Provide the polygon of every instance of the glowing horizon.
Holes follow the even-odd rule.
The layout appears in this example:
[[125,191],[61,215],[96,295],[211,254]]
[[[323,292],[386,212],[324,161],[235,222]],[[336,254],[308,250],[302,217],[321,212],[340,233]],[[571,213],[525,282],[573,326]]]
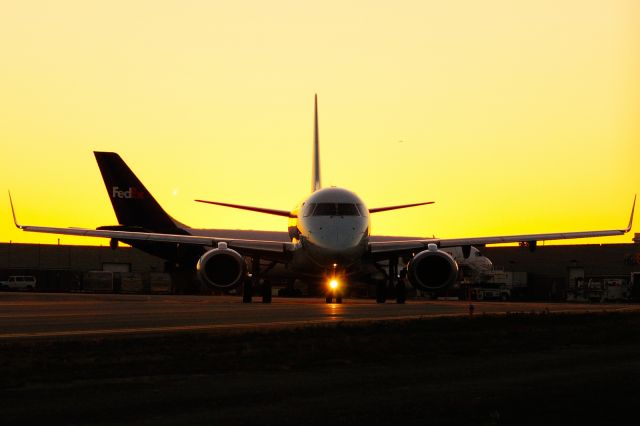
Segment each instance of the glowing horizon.
[[[632,0],[604,1],[466,1],[452,2],[327,2],[312,8],[296,2],[283,1],[217,5],[206,2],[116,2],[98,6],[77,0],[49,3],[14,2],[4,7],[0,22],[0,37],[5,40],[0,65],[2,163],[0,179],[12,192],[19,220],[24,224],[94,228],[117,223],[91,151],[117,151],[171,216],[194,228],[243,229],[286,231],[286,219],[194,203],[197,198],[289,210],[309,192],[313,130],[313,95],[318,92],[322,178],[324,186],[337,185],[356,192],[371,207],[435,200],[435,205],[377,214],[372,218],[374,235],[461,237],[624,228],[640,181],[640,36],[640,4]],[[7,195],[0,205],[0,241],[106,245],[107,240],[27,233],[14,229]],[[578,244],[631,242],[633,230],[626,236],[566,241]]]

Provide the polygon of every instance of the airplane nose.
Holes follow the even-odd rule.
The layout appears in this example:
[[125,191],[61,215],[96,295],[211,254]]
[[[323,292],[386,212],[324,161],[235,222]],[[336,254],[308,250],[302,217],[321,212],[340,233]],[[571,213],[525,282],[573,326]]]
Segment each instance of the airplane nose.
[[338,231],[337,230],[335,237],[335,244],[340,247],[350,247],[356,245],[355,243],[354,233],[342,233]]
[[356,245],[353,240],[353,236],[346,235],[337,231],[333,231],[318,235],[316,235],[315,244],[325,249],[332,250],[342,250],[350,248]]
[[308,242],[317,249],[321,250],[325,256],[340,256],[361,250],[362,241],[367,235],[366,228],[368,224],[365,219],[358,217],[352,217],[332,216],[330,217],[312,217],[306,222],[308,231]]
[[313,233],[312,243],[317,246],[330,251],[342,251],[351,249],[357,247],[361,240],[362,234],[357,232],[357,230],[349,228],[350,229],[325,229],[322,231]]

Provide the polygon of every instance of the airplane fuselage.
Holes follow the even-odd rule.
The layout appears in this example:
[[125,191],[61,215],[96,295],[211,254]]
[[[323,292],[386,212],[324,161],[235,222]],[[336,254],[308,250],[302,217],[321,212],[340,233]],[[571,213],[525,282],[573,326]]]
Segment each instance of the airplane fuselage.
[[362,200],[354,193],[345,189],[333,187],[318,190],[305,199],[292,213],[289,223],[289,234],[297,248],[294,252],[291,265],[294,269],[324,271],[332,269],[338,269],[343,273],[347,273],[357,270],[366,252],[368,246],[370,230],[370,218],[368,209]]

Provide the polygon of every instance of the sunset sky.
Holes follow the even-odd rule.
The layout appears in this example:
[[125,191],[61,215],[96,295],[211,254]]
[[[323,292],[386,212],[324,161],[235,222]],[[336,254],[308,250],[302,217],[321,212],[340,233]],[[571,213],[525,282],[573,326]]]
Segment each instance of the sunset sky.
[[[0,179],[6,191],[0,197],[0,241],[107,245],[107,240],[27,233],[14,229],[6,190],[11,189],[20,222],[32,225],[94,227],[116,223],[92,150],[117,151],[173,217],[193,227],[286,230],[287,219],[195,203],[196,198],[290,210],[310,190],[314,93],[318,94],[323,185],[344,187],[358,193],[370,207],[434,200],[434,205],[373,215],[373,234],[454,237],[625,228],[634,194],[640,190],[640,4],[637,0],[331,1],[316,2],[290,1],[2,1],[0,16]],[[627,236],[578,242],[631,242],[633,232]]]

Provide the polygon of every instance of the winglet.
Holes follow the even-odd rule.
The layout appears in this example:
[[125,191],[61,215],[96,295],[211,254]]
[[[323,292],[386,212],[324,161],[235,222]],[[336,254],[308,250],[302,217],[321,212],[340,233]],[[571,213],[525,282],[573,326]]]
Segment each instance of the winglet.
[[321,189],[320,163],[319,150],[319,139],[318,118],[317,93],[314,98],[314,145],[313,152],[312,175],[312,193],[320,189]]
[[634,199],[631,213],[628,226],[624,231],[626,233],[630,231],[632,227],[633,223],[635,206],[636,202],[637,195],[638,194],[634,195]]
[[12,212],[14,223],[17,228],[21,229],[23,228],[18,222],[16,216],[14,207],[11,196],[10,191],[8,191]]

